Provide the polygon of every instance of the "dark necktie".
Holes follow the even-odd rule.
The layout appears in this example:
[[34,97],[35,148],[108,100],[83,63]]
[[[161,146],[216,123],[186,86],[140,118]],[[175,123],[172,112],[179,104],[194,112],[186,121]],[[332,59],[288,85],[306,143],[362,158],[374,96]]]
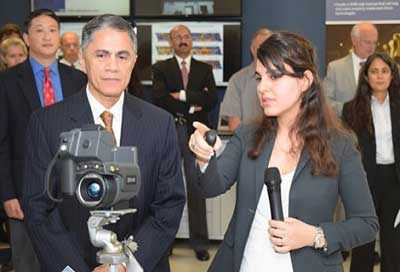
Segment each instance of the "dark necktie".
[[45,69],[44,67],[44,75],[45,75],[43,83],[43,95],[44,105],[45,107],[51,105],[55,102],[55,95],[52,84],[50,74],[50,70],[47,66]]
[[105,126],[105,130],[112,133],[114,144],[116,144],[116,139],[114,134],[112,125],[113,121],[113,115],[112,113],[108,111],[104,111],[100,116]]
[[184,88],[186,91],[188,80],[189,72],[186,65],[186,62],[183,60],[181,63],[181,71],[183,83]]

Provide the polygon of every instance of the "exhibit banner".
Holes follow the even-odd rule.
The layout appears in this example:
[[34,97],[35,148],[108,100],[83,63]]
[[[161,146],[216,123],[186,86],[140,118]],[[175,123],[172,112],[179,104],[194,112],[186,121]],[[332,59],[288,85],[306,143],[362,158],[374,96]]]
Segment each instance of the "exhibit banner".
[[400,0],[382,0],[378,1],[372,0],[326,0],[326,63],[339,58],[346,56],[352,48],[350,36],[351,29],[355,23],[366,21],[374,23],[377,27],[379,34],[379,38],[376,51],[385,52],[395,59],[400,58]]

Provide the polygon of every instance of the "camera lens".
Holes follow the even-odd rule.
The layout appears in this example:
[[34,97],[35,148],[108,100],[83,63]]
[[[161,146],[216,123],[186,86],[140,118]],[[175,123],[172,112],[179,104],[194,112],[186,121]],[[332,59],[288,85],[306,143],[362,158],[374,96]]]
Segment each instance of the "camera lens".
[[95,207],[99,205],[103,199],[107,191],[107,186],[103,176],[96,173],[87,173],[79,180],[77,191],[76,191],[79,202],[83,205],[89,207]]
[[90,183],[87,187],[87,192],[88,196],[94,199],[99,198],[101,192],[101,188],[99,184],[98,184],[97,181]]

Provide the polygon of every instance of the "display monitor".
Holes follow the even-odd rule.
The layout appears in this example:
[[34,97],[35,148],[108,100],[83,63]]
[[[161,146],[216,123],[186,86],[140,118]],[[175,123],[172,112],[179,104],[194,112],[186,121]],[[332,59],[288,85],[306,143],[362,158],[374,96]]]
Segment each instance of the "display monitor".
[[130,15],[130,4],[131,0],[84,0],[86,1],[78,0],[31,0],[31,11],[38,9],[45,8],[49,9],[54,10],[57,15],[63,17],[90,17],[99,15],[107,13],[126,17]]
[[189,17],[199,17],[203,16],[212,17],[218,17],[241,16],[241,0],[190,0],[192,1],[184,0],[144,0],[140,1],[135,1],[134,8],[135,15],[140,18],[141,17],[178,17],[182,16]]

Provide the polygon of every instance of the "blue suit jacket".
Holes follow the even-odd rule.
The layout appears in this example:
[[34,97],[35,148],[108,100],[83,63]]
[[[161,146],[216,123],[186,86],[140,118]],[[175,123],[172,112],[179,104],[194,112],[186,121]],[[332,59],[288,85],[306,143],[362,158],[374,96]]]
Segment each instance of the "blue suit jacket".
[[[328,244],[327,252],[308,247],[290,251],[294,272],[325,271],[336,272],[343,271],[341,251],[346,250],[375,239],[378,227],[378,223],[359,153],[355,149],[351,140],[343,137],[333,137],[333,150],[339,166],[339,175],[335,177],[315,176],[311,175],[311,162],[307,152],[303,151],[295,171],[289,194],[289,215],[311,225],[320,225],[324,231]],[[252,160],[247,157],[247,152],[252,145],[254,129],[248,127],[242,127],[237,130],[218,160],[212,159],[204,175],[199,175],[198,185],[202,188],[204,195],[210,197],[218,195],[226,191],[237,181],[237,197],[235,210],[221,246],[208,271],[225,272],[235,272],[239,271],[251,226],[264,183],[264,171],[268,164],[274,144],[274,136],[268,141],[258,159]],[[343,222],[333,223],[333,215],[339,195],[342,199],[346,213],[346,218]]]
[[[176,235],[184,206],[185,199],[179,152],[174,121],[168,113],[126,93],[124,101],[121,140],[121,146],[136,146],[138,150],[138,158],[142,181],[140,193],[128,205],[138,209],[137,213],[123,216],[113,227],[120,241],[132,234],[139,247],[135,256],[145,271],[169,271],[167,252]],[[59,147],[59,136],[61,132],[81,127],[85,124],[94,122],[85,90],[63,101],[63,102],[37,112],[33,114],[27,129],[27,155],[25,164],[23,196],[27,226],[35,249],[40,261],[43,271],[60,271],[67,265],[78,271],[88,271],[97,265],[95,261],[96,249],[90,244],[86,222],[89,215],[89,210],[81,206],[74,197],[56,205],[43,194],[44,177],[47,166]]]

